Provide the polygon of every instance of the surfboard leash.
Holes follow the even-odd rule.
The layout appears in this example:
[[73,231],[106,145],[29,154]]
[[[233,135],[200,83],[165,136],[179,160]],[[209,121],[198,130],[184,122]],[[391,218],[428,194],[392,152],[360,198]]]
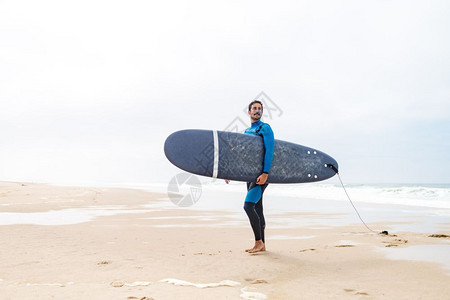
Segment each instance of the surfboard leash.
[[348,199],[358,216],[361,221],[369,231],[379,234],[386,235],[388,235],[388,231],[385,230],[380,232],[377,232],[371,229],[365,222],[362,218],[354,204],[349,195],[342,181],[339,173],[337,168],[333,165],[331,164],[327,164],[327,167],[329,167],[335,171],[338,176],[340,182]]

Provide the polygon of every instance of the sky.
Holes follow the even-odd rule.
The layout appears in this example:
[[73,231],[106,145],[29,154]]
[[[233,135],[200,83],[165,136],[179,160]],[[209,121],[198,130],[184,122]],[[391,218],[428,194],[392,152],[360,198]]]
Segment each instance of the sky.
[[249,102],[258,97],[267,102],[264,121],[271,125],[276,138],[319,149],[338,160],[342,179],[349,183],[450,183],[450,1],[427,1],[210,1],[0,1],[0,180],[76,184],[168,183],[180,171],[165,158],[163,148],[166,137],[175,131],[190,128],[222,130],[249,122],[245,109]]

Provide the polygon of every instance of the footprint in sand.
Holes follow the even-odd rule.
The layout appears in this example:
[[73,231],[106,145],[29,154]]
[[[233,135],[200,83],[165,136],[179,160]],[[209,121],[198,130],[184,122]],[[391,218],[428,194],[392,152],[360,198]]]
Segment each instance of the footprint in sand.
[[120,288],[124,286],[129,287],[150,286],[148,285],[152,284],[150,282],[142,281],[138,281],[131,283],[127,283],[119,281],[114,281],[116,282],[111,282],[110,285],[117,288]]
[[361,292],[351,289],[344,289],[345,292],[350,293],[354,293],[352,294],[357,295],[368,296],[369,294],[365,292]]
[[126,299],[133,300],[154,300],[154,298],[142,297],[140,298],[138,297],[131,296]]
[[345,248],[348,247],[355,247],[355,245],[336,245],[335,247]]
[[311,248],[310,249],[306,249],[300,250],[298,251],[300,252],[314,251],[317,249]]
[[429,237],[438,238],[450,238],[450,235],[440,234],[432,234],[430,235],[429,236]]
[[263,279],[256,279],[246,278],[245,281],[249,282],[251,284],[268,284],[268,281],[267,281]]
[[126,284],[124,282],[116,281],[115,282],[111,282],[111,286],[113,287],[120,288],[118,287],[122,287]]
[[409,243],[408,242],[408,240],[396,239],[392,242],[393,241],[383,241],[383,243],[389,244],[384,247],[397,247],[403,244]]
[[100,261],[102,262],[98,262],[97,265],[107,265],[113,263],[110,261]]
[[212,253],[207,253],[199,252],[197,253],[192,254],[195,255],[206,255],[213,256],[218,254]]

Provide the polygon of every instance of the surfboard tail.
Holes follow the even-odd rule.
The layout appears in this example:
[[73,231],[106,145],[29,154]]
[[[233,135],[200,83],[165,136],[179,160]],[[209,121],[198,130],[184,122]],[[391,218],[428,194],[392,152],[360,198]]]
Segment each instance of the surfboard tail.
[[164,146],[164,151],[167,158],[172,164],[185,171],[199,175],[211,177],[213,175],[214,157],[214,144],[212,131],[204,130],[183,130],[172,133],[166,140]]

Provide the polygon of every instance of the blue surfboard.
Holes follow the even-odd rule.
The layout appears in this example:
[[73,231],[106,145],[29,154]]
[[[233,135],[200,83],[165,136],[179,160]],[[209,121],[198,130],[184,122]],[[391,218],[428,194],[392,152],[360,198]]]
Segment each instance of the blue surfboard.
[[[202,176],[248,182],[255,182],[257,177],[262,173],[263,169],[264,146],[263,139],[259,136],[230,132],[207,130],[182,130],[172,133],[166,140],[164,146],[165,155],[171,163],[185,171]],[[336,160],[321,151],[308,147],[280,140],[275,140],[273,160],[268,179],[268,183],[299,183],[320,181],[330,178],[336,174],[338,167]]]

